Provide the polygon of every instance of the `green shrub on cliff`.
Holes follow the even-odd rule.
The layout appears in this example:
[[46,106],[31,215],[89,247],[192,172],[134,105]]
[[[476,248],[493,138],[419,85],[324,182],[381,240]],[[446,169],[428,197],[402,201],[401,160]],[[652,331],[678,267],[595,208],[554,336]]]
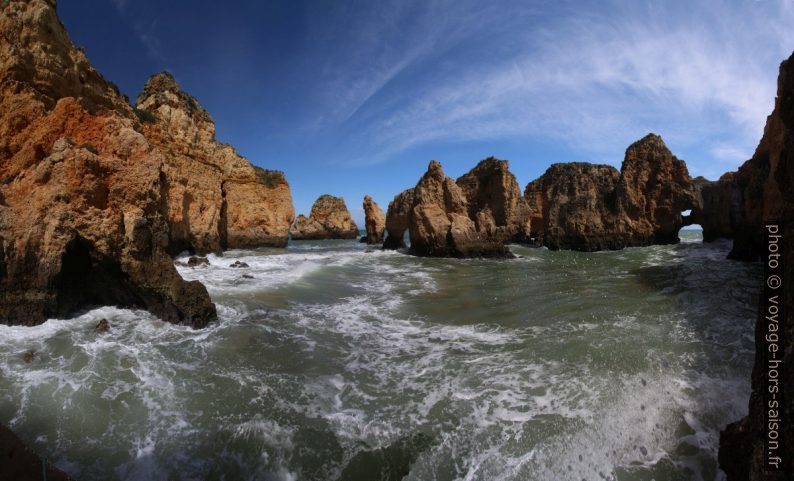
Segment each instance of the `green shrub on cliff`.
[[274,188],[284,181],[284,173],[280,171],[274,170],[263,169],[259,167],[254,166],[257,178],[261,180],[268,188]]

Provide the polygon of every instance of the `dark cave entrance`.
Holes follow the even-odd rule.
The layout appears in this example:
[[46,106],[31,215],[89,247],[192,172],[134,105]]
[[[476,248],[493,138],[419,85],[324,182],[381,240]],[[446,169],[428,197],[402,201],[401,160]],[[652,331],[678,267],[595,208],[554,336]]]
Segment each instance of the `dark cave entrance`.
[[145,305],[136,293],[137,289],[122,270],[118,262],[108,259],[97,252],[93,244],[80,236],[75,236],[67,245],[62,255],[61,270],[55,278],[56,298],[55,314],[59,316],[67,316],[80,309],[102,305],[141,306]]

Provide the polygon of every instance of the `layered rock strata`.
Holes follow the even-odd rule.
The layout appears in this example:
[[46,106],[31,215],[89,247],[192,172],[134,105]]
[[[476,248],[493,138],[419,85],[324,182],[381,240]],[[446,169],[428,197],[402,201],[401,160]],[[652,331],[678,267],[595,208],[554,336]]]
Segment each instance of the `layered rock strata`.
[[26,2],[3,2],[0,18],[0,86],[0,322],[8,324],[37,324],[48,318],[66,316],[86,306],[107,304],[144,308],[165,320],[200,327],[215,317],[215,309],[203,284],[184,281],[177,273],[167,252],[169,233],[165,195],[164,156],[143,134],[140,122],[127,100],[90,65],[82,51],[75,48],[57,17],[53,1],[33,0]]
[[365,216],[365,228],[366,232],[365,241],[369,244],[381,244],[383,240],[385,228],[385,216],[383,212],[374,200],[368,195],[366,195],[363,200],[363,208]]
[[281,172],[266,170],[253,166],[230,146],[215,141],[215,126],[210,116],[197,100],[183,91],[169,73],[163,72],[151,77],[137,100],[136,112],[145,120],[140,124],[145,137],[163,153],[165,159],[163,180],[170,234],[169,250],[174,254],[186,250],[201,254],[225,249],[264,246],[282,247],[286,245],[290,227],[295,217],[289,185]]
[[350,239],[358,238],[358,229],[342,197],[336,197],[326,194],[319,197],[314,203],[309,216],[299,215],[290,231],[291,239],[296,240]]

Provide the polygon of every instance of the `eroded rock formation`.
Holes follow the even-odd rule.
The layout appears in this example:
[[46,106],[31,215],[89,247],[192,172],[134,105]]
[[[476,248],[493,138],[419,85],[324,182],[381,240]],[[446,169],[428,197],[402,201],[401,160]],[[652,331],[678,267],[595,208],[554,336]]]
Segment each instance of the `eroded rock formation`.
[[711,242],[719,238],[734,238],[738,222],[740,192],[735,182],[735,173],[729,172],[720,177],[717,181],[709,181],[701,177],[693,179],[693,187],[696,197],[696,205],[691,215],[691,222],[701,225],[704,242]]
[[366,234],[365,239],[367,244],[379,244],[383,242],[383,236],[385,228],[385,216],[383,212],[374,200],[369,195],[365,195],[363,202],[363,208],[365,216],[365,226]]
[[281,172],[266,170],[253,166],[230,146],[215,141],[215,126],[210,116],[197,100],[182,90],[171,75],[164,72],[151,77],[137,100],[136,112],[143,119],[142,130],[147,139],[164,153],[164,183],[170,234],[169,250],[174,253],[186,250],[203,253],[225,249],[264,246],[282,247],[286,245],[290,227],[294,219],[294,210],[289,186]]
[[343,198],[325,194],[319,197],[314,203],[309,217],[300,214],[291,229],[290,234],[293,240],[351,239],[358,237],[358,229],[349,212]]
[[783,480],[794,471],[794,402],[791,389],[794,384],[794,333],[792,329],[794,313],[794,291],[790,284],[794,278],[794,158],[794,55],[781,64],[774,111],[768,118],[763,137],[753,157],[739,168],[734,180],[739,192],[739,205],[732,256],[741,259],[753,259],[766,250],[766,223],[784,222],[784,283],[782,291],[784,314],[779,320],[783,344],[778,356],[786,367],[782,369],[783,403],[779,406],[782,412],[783,470],[779,472],[767,471],[764,463],[768,405],[765,395],[768,386],[766,378],[768,344],[764,337],[767,327],[766,313],[760,307],[756,325],[756,356],[751,381],[752,388],[748,415],[741,420],[731,424],[721,433],[719,457],[720,466],[726,473],[729,481],[750,480]]
[[531,212],[531,238],[551,249],[573,249],[591,251],[603,249],[621,248],[623,244],[613,239],[614,210],[615,206],[614,193],[620,174],[613,166],[584,163],[563,163],[551,165],[542,176],[526,185],[525,198]]
[[65,316],[84,306],[112,304],[145,308],[166,320],[201,327],[216,315],[204,285],[182,280],[167,253],[169,234],[163,191],[163,154],[144,137],[140,122],[127,100],[90,65],[82,51],[75,48],[57,17],[53,1],[33,0],[26,2],[3,2],[0,18],[0,103],[0,300],[0,322],[14,324],[37,324],[48,318]]
[[409,228],[409,217],[414,205],[414,189],[410,188],[395,196],[393,200],[389,203],[386,216],[386,227],[387,235],[384,241],[384,248],[389,249],[397,249],[406,247],[405,240],[405,234]]
[[522,197],[519,185],[515,177],[509,170],[509,162],[490,157],[483,160],[475,167],[456,181],[461,188],[468,202],[468,216],[474,220],[477,231],[482,235],[497,242],[527,242],[530,237],[530,221],[529,208]]
[[554,164],[538,179],[528,184],[525,190],[525,199],[531,214],[531,238],[552,249],[568,249],[589,251],[678,242],[678,230],[692,220],[682,217],[682,211],[694,209],[697,199],[685,163],[673,156],[660,137],[654,134],[650,134],[628,147],[620,172],[610,166],[581,163]]
[[446,177],[439,162],[431,161],[426,172],[414,188],[400,194],[390,203],[386,226],[390,233],[384,245],[387,249],[401,246],[406,227],[409,232],[412,253],[422,256],[449,257],[502,257],[510,255],[502,240],[490,237],[477,229],[475,222],[469,216],[469,204],[463,190],[453,179]]

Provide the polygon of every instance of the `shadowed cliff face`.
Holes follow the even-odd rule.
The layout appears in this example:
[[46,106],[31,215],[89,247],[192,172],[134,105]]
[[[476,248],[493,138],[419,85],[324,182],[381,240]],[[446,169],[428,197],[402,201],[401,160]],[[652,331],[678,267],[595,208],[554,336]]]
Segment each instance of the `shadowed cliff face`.
[[741,259],[754,259],[766,249],[766,232],[764,222],[785,222],[784,265],[784,314],[781,325],[783,344],[783,385],[785,390],[783,406],[784,472],[765,472],[764,457],[766,430],[766,402],[764,394],[766,389],[765,360],[767,346],[763,334],[766,330],[765,312],[760,308],[756,328],[756,357],[752,377],[752,392],[749,404],[749,414],[741,420],[728,426],[721,434],[719,455],[720,465],[730,480],[781,480],[794,471],[794,398],[791,391],[794,384],[794,334],[791,329],[794,312],[794,290],[791,286],[794,275],[794,182],[794,54],[780,65],[777,96],[774,110],[768,118],[763,137],[753,158],[740,167],[733,181],[733,188],[738,190],[738,211],[732,256]]
[[693,179],[693,187],[697,200],[691,216],[692,223],[700,224],[703,230],[703,239],[706,243],[721,238],[734,238],[738,221],[740,192],[735,183],[735,173],[729,172],[720,177],[718,181],[709,181],[701,177]]
[[299,215],[290,231],[291,239],[298,240],[343,239],[353,239],[358,237],[358,229],[350,214],[342,197],[335,197],[327,194],[319,197],[314,203],[309,217]]
[[210,116],[195,98],[182,91],[170,74],[161,72],[151,77],[137,100],[137,113],[142,120],[142,130],[147,139],[164,154],[164,193],[167,203],[167,218],[171,228],[169,249],[172,254],[185,250],[202,253],[231,248],[266,246],[282,247],[286,245],[290,226],[294,219],[294,210],[289,186],[281,172],[268,171],[253,166],[230,146],[215,141],[215,126]]
[[128,102],[89,65],[82,52],[74,48],[50,1],[36,0],[28,2],[3,2],[0,32],[6,40],[0,44],[0,66],[0,217],[0,322],[12,324],[37,324],[51,317],[61,317],[89,305],[108,304],[145,308],[166,320],[200,327],[215,317],[215,309],[201,283],[182,281],[165,249],[169,241],[160,173],[164,158],[140,132],[140,124]]

